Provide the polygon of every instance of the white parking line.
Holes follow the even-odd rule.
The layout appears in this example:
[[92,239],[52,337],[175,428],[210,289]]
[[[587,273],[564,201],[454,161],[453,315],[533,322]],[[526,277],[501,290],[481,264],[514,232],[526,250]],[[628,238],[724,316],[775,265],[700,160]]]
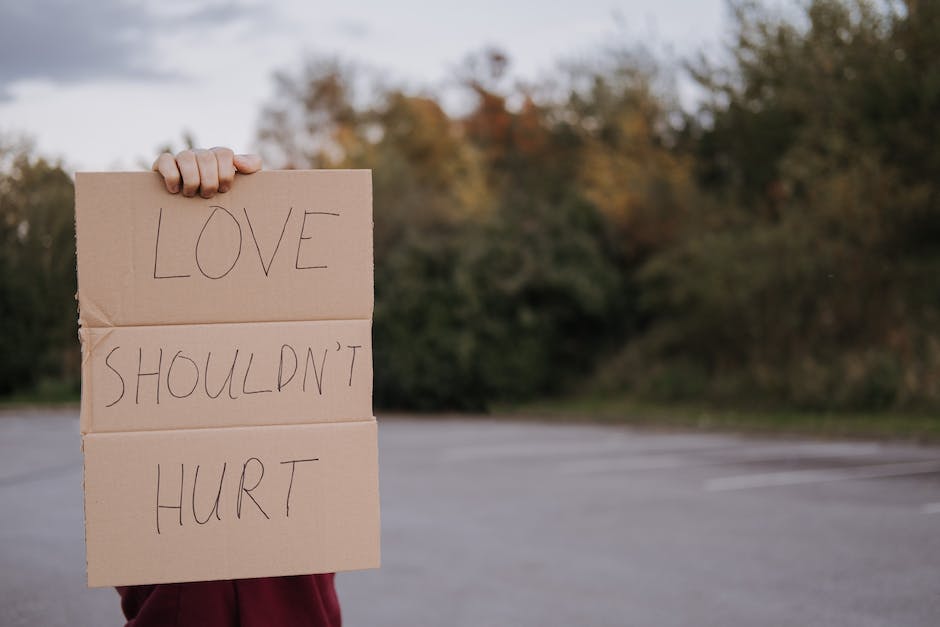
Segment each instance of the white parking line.
[[562,440],[542,441],[502,442],[489,444],[460,446],[444,449],[440,453],[440,460],[444,462],[471,461],[502,459],[563,456],[580,456],[585,457],[613,453],[655,453],[662,450],[673,452],[694,452],[727,448],[729,443],[721,440],[695,441],[683,444],[666,440],[657,443],[641,442],[627,436],[619,436],[599,440],[587,441],[583,440],[567,441]]
[[[760,462],[778,462],[824,458],[841,458],[876,455],[883,451],[879,445],[838,445],[811,443],[809,444],[758,446],[753,448],[725,449],[701,449],[689,452],[701,455],[652,454],[629,457],[585,459],[562,463],[558,469],[559,474],[568,475],[593,474],[653,470],[665,470]],[[707,457],[714,451],[720,453],[721,457],[713,458]]]
[[610,458],[579,460],[561,464],[558,468],[559,474],[567,475],[597,474],[602,473],[676,469],[695,465],[689,458],[672,455],[648,455],[623,458]]
[[814,469],[725,477],[708,480],[705,484],[705,489],[709,491],[724,491],[755,488],[785,486],[828,482],[844,480],[865,479],[922,474],[940,472],[940,460],[931,460],[918,462],[896,463],[833,469]]
[[935,503],[929,503],[925,504],[922,508],[922,512],[926,514],[936,514],[940,513],[940,502]]
[[490,460],[504,458],[508,459],[538,457],[547,457],[559,455],[578,455],[607,452],[621,449],[623,445],[621,441],[613,439],[608,441],[596,442],[508,442],[486,445],[477,445],[457,447],[442,450],[440,454],[440,460],[446,462]]

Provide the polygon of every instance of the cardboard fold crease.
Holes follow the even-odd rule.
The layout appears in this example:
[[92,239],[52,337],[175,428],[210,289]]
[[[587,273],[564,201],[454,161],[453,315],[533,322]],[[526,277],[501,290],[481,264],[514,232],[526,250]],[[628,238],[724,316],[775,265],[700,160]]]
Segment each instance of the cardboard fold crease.
[[82,359],[81,429],[88,584],[94,587],[298,574],[379,567],[379,516],[376,424],[372,411],[372,327],[373,287],[371,177],[369,170],[266,172],[240,178],[233,190],[210,200],[168,195],[155,173],[79,173],[76,177],[76,219]]

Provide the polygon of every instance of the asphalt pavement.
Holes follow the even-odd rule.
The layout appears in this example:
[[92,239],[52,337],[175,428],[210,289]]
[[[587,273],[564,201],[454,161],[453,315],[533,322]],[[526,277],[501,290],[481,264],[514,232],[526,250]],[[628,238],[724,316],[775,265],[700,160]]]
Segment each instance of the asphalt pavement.
[[[896,627],[940,625],[940,448],[908,445],[755,438],[720,434],[637,431],[622,427],[541,424],[466,418],[379,417],[384,566],[378,571],[338,574],[337,583],[346,626],[505,626],[776,627],[795,626]],[[80,454],[77,411],[5,411],[0,418],[0,626],[122,625],[116,592],[85,587]]]

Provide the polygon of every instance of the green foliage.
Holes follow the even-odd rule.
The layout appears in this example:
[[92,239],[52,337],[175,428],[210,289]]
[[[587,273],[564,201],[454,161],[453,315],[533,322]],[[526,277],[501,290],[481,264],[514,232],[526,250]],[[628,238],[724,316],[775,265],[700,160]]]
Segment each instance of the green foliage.
[[[451,119],[432,98],[386,88],[375,101],[357,104],[353,95],[357,73],[333,63],[309,65],[298,78],[280,77],[280,112],[266,116],[262,137],[272,155],[291,154],[294,166],[300,152],[291,145],[317,146],[300,165],[368,167],[374,170],[376,283],[375,343],[377,403],[387,406],[423,409],[456,408],[480,410],[496,399],[512,399],[557,392],[588,372],[620,327],[622,274],[601,213],[576,189],[577,149],[569,130],[551,121],[549,110],[529,100],[517,111],[509,110],[505,97],[485,87],[486,77],[467,78],[467,88],[477,98],[478,106],[466,119]],[[292,133],[292,120],[317,120],[314,134]],[[286,150],[281,137],[292,138]]]
[[[940,149],[940,4],[931,1],[807,0],[788,13],[776,13],[757,2],[734,2],[731,37],[725,57],[686,64],[705,93],[697,112],[683,111],[677,104],[672,74],[650,53],[605,48],[591,61],[561,68],[552,81],[512,85],[507,56],[492,50],[469,58],[456,76],[473,108],[462,116],[449,115],[436,95],[390,84],[372,72],[333,60],[309,62],[298,74],[279,74],[273,99],[263,112],[259,136],[269,166],[373,168],[375,219],[375,391],[380,406],[423,409],[485,409],[494,402],[542,397],[584,389],[660,399],[825,409],[940,409]],[[0,170],[0,321],[3,325],[0,393],[76,372],[71,183],[59,167],[6,147]]]
[[[700,63],[695,73],[713,96],[687,133],[709,217],[687,220],[682,238],[649,261],[640,273],[644,308],[655,322],[647,336],[620,356],[622,362],[693,363],[706,375],[705,395],[768,400],[811,407],[878,407],[940,404],[937,376],[938,299],[940,266],[935,244],[940,233],[940,189],[937,185],[938,153],[931,138],[940,130],[940,8],[934,3],[883,6],[861,1],[818,0],[806,3],[803,21],[787,21],[754,4],[736,5],[736,34],[728,65],[715,68]],[[631,378],[642,389],[657,392],[655,381]]]
[[381,85],[363,100],[363,75],[334,62],[310,64],[299,77],[279,76],[278,107],[269,109],[261,138],[290,164],[368,167],[375,169],[377,398],[401,407],[483,407],[495,400],[553,394],[593,379],[595,387],[625,389],[659,398],[710,398],[824,408],[940,405],[940,282],[938,186],[940,155],[931,142],[940,129],[940,9],[935,3],[877,4],[863,0],[809,0],[794,14],[778,14],[753,1],[733,4],[733,35],[725,61],[687,64],[706,94],[698,113],[682,112],[659,61],[642,51],[606,50],[593,63],[571,66],[550,84],[506,87],[507,57],[493,50],[472,58],[458,75],[477,106],[466,116],[451,119],[431,97]]
[[79,358],[76,344],[77,312],[74,299],[76,288],[72,181],[60,166],[32,156],[27,148],[4,144],[0,149],[0,328],[4,329],[0,337],[0,395],[31,387],[48,377],[77,380]]
[[376,369],[376,395],[379,402],[397,407],[483,409],[493,400],[525,398],[559,392],[594,364],[617,304],[617,267],[597,248],[598,225],[589,208],[571,202],[558,205],[519,205],[495,213],[491,218],[430,239],[427,234],[404,241],[376,265],[375,360],[384,366]]

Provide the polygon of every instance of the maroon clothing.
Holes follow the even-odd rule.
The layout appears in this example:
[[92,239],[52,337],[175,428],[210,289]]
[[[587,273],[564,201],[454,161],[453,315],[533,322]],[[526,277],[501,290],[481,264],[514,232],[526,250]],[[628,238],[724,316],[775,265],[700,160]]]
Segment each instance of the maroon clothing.
[[122,609],[128,621],[125,627],[282,627],[341,627],[340,609],[334,586],[334,574],[313,575],[119,587]]

